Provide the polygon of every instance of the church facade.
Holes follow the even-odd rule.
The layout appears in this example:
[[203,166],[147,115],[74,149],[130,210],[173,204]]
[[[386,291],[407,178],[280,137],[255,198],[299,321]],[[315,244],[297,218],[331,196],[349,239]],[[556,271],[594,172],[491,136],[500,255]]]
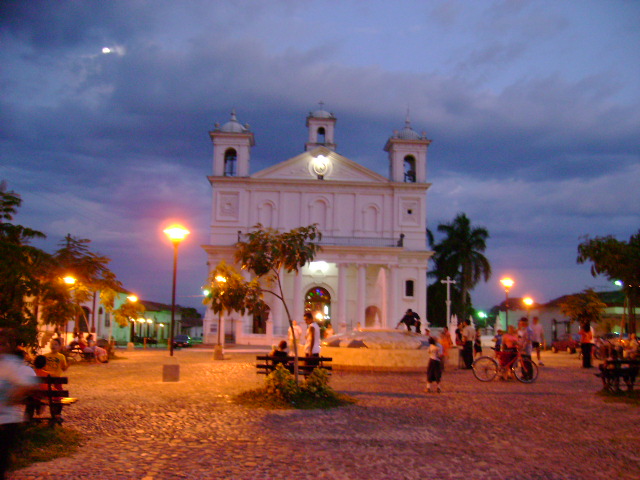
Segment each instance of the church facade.
[[[336,333],[363,327],[394,328],[405,311],[410,308],[426,318],[426,278],[427,262],[431,255],[426,243],[426,194],[430,185],[426,180],[427,149],[431,141],[414,131],[408,118],[402,131],[394,131],[384,147],[389,159],[389,176],[385,177],[337,153],[335,139],[337,118],[321,106],[307,116],[308,138],[303,153],[254,173],[250,171],[251,150],[254,145],[254,133],[232,113],[230,121],[210,132],[213,148],[213,174],[208,178],[212,188],[212,203],[210,241],[205,247],[210,271],[222,260],[232,265],[236,242],[257,224],[283,231],[316,223],[322,233],[321,248],[314,261],[296,274],[284,274],[284,286],[287,304],[295,320],[302,324],[303,312],[310,311],[323,327],[331,324]],[[222,332],[239,344],[272,344],[277,338],[286,337],[288,321],[284,308],[279,300],[268,294],[265,299],[271,311],[262,318],[234,313],[223,316]],[[205,343],[217,343],[219,318],[209,308],[206,313],[203,327]]]

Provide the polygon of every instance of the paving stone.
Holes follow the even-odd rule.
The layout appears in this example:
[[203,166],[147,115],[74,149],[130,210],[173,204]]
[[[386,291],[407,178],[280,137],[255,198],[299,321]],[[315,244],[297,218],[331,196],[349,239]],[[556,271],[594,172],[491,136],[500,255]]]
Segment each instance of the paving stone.
[[479,383],[470,371],[448,369],[443,376],[443,394],[424,394],[424,375],[413,374],[333,372],[331,386],[358,399],[357,405],[329,410],[278,410],[250,409],[230,403],[230,395],[261,385],[265,378],[255,374],[255,354],[226,352],[224,361],[211,361],[211,352],[185,349],[175,353],[180,365],[180,382],[162,382],[162,366],[167,352],[121,352],[128,358],[99,366],[74,366],[68,371],[70,393],[80,401],[65,410],[65,425],[86,433],[86,442],[74,455],[34,465],[11,474],[10,480],[81,479],[85,480],[264,479],[423,479],[427,478],[513,480],[635,479],[640,468],[640,437],[632,427],[638,424],[638,407],[605,402],[594,394],[602,387],[592,371],[582,370],[574,354],[547,354],[537,382],[528,386],[514,381]]

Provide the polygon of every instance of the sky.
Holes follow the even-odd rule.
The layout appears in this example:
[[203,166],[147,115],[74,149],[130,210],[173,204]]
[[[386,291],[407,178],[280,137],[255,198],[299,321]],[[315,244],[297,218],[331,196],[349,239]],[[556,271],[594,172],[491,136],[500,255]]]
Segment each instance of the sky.
[[605,277],[591,277],[589,266],[576,264],[577,246],[586,237],[610,235],[625,241],[640,229],[640,2],[629,0],[541,0],[249,1],[2,1],[0,5],[0,178],[24,200],[15,222],[45,232],[47,239],[34,244],[52,253],[67,234],[91,240],[91,249],[112,259],[110,266],[127,289],[146,300],[171,303],[172,248],[161,232],[175,218],[192,231],[179,252],[177,303],[202,309],[200,291],[207,274],[205,254],[201,246],[208,243],[211,202],[212,145],[207,133],[236,110],[240,123],[248,123],[256,138],[251,161],[252,173],[300,154],[307,139],[306,116],[322,102],[337,117],[336,134],[337,152],[385,176],[389,166],[384,144],[409,114],[413,128],[433,140],[428,152],[428,227],[433,230],[464,212],[475,226],[489,229],[486,254],[494,275],[471,292],[476,308],[489,308],[505,298],[499,279],[508,274],[516,281],[510,296],[530,296],[541,303],[588,288],[611,289]]

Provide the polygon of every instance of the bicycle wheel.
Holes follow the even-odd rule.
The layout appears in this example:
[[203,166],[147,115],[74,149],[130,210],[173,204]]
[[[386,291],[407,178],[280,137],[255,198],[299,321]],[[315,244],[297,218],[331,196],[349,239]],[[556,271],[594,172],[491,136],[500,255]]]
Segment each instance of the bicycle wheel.
[[473,362],[472,366],[474,375],[479,381],[488,382],[493,380],[496,376],[498,372],[499,368],[498,364],[492,357],[483,356],[478,358]]
[[536,363],[531,360],[526,362],[528,364],[528,368],[525,368],[525,362],[523,359],[517,359],[512,368],[513,373],[517,380],[523,383],[532,383],[537,379],[538,375],[538,367]]

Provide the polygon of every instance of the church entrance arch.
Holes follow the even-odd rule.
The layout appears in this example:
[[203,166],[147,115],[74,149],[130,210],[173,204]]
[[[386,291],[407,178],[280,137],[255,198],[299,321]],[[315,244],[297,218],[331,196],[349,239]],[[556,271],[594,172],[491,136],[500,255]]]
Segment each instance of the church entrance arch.
[[381,322],[381,310],[376,306],[368,306],[365,310],[365,326],[368,327],[380,326]]
[[315,320],[319,322],[321,325],[325,325],[331,321],[331,294],[324,288],[317,286],[309,289],[305,295],[305,312],[311,312]]

